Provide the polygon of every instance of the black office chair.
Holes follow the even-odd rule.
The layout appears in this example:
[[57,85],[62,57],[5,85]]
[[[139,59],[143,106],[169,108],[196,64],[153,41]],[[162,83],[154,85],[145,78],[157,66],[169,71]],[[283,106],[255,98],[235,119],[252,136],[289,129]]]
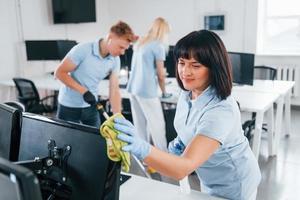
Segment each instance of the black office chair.
[[55,106],[46,104],[46,100],[47,101],[52,98],[52,102],[54,102],[56,98],[56,95],[51,95],[47,96],[42,99],[41,100],[37,89],[35,85],[31,80],[22,78],[13,78],[13,80],[17,88],[18,92],[18,100],[25,106],[25,110],[28,112],[34,113],[38,114],[49,113],[53,112],[55,110]]
[[[248,139],[249,143],[252,143],[252,138],[253,138],[251,133],[255,124],[255,120],[248,120],[242,124],[242,128],[243,132],[247,139]],[[240,105],[238,101],[236,101],[236,102],[238,106],[240,111]]]
[[269,66],[254,66],[254,79],[267,80],[275,80],[277,73],[277,69]]
[[[277,69],[269,66],[254,66],[254,79],[267,80],[273,80],[273,82],[276,78],[277,73]],[[252,132],[255,128],[255,122],[256,114],[254,113],[252,113],[252,117],[251,119],[246,121],[242,124],[242,128],[243,128],[245,136],[247,137],[249,141],[252,139]],[[267,124],[263,124],[262,130],[267,131]]]

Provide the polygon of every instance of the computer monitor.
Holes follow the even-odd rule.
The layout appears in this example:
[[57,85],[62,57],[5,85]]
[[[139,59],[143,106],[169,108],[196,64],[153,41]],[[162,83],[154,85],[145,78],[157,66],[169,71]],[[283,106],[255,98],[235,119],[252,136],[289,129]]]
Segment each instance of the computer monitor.
[[11,161],[17,161],[18,157],[19,150],[20,136],[21,112],[15,108],[12,107],[5,104],[0,104],[0,153],[0,157],[2,157]]
[[77,45],[77,42],[73,40],[57,40],[58,57],[60,61],[61,60],[62,60],[69,51],[76,45]]
[[25,41],[26,48],[27,60],[62,60],[69,51],[71,48],[77,44],[77,42],[73,40],[29,40]]
[[94,22],[96,22],[96,1],[94,0],[52,0],[52,4],[53,18],[54,24],[73,23]]
[[165,60],[164,64],[166,68],[167,74],[168,72],[168,77],[176,77],[176,63],[173,51],[174,51],[174,46],[169,46],[169,50],[166,56],[166,60]]
[[36,177],[33,172],[21,166],[12,163],[5,159],[0,158],[0,195],[0,199],[7,200],[42,200],[40,190],[39,183]]
[[[88,126],[60,121],[58,121],[41,116],[29,114],[25,113],[23,116],[19,158],[19,161],[31,160],[37,157],[45,157],[49,156],[48,141],[52,140],[56,142],[58,152],[63,151],[59,148],[69,146],[71,150],[66,162],[65,174],[66,179],[57,180],[59,172],[51,174],[46,174],[47,177],[54,179],[60,183],[65,185],[71,189],[70,200],[91,199],[104,199],[113,200],[118,199],[119,195],[120,167],[120,163],[113,162],[108,159],[105,139],[100,136],[98,129]],[[42,192],[44,197],[43,184],[41,183]]]
[[232,52],[228,52],[229,58],[232,66],[233,82],[237,84],[253,85],[254,64],[254,54],[244,53]]
[[131,63],[133,52],[133,47],[131,46],[127,49],[126,49],[124,54],[122,55],[120,55],[121,67],[128,67],[129,72],[131,69]]
[[204,16],[204,28],[208,30],[218,31],[226,29],[225,28],[225,16],[223,15],[207,15],[209,16]]

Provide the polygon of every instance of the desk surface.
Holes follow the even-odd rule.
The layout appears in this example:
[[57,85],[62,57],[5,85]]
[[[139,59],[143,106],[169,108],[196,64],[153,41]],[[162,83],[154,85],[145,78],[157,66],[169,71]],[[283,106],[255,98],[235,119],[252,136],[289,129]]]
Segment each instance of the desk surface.
[[[295,83],[291,81],[280,81],[258,80],[254,80],[253,86],[244,85],[240,86],[234,86],[232,92],[233,95],[239,102],[243,111],[255,112],[259,110],[265,110],[265,108],[270,106],[270,102],[273,103],[278,97],[278,95],[283,95],[294,86]],[[31,78],[39,89],[45,89],[58,90],[62,84],[61,82],[55,79],[53,75],[49,74],[45,74],[44,76],[36,77]],[[178,86],[175,78],[167,78],[166,83],[167,81],[166,88],[167,92],[174,94],[171,98],[162,99],[161,98],[162,102],[171,103],[176,103],[179,95],[180,90]],[[99,86],[99,95],[106,97],[108,97],[109,93],[109,80],[101,80]],[[13,80],[5,80],[0,82],[0,84],[8,86],[14,86]],[[126,89],[121,89],[121,98],[129,98],[129,95]]]
[[[295,82],[291,81],[281,81],[277,80],[273,81],[269,80],[254,80],[254,82],[252,86],[248,85],[238,85],[233,87],[234,90],[239,91],[253,91],[258,92],[279,93],[284,93],[295,85]],[[50,74],[46,74],[42,76],[34,77],[30,78],[35,84],[39,89],[44,89],[59,90],[60,87],[62,83],[54,78],[54,76]],[[166,85],[168,92],[174,93],[172,92],[178,93],[180,89],[178,88],[177,83],[175,78],[167,78],[166,80],[167,84]],[[99,85],[100,93],[107,94],[108,94],[108,87],[109,81],[107,80],[102,80]],[[12,80],[1,80],[0,84],[7,86],[14,86],[14,84]],[[125,90],[120,90],[123,91]],[[125,96],[126,97],[127,93]]]
[[273,105],[274,102],[279,98],[279,94],[277,93],[266,93],[253,91],[249,91],[237,90],[234,87],[232,91],[232,96],[238,101],[240,105],[240,109],[243,111],[250,112],[264,112]]
[[198,191],[192,190],[190,194],[185,194],[180,192],[180,188],[179,186],[154,180],[130,174],[132,177],[127,181],[121,185],[120,190],[120,200],[132,200],[136,199],[151,200],[155,199],[172,200],[216,200],[220,199]]
[[295,82],[293,81],[286,81],[274,80],[276,81],[268,80],[254,80],[253,84],[252,86],[248,85],[242,85],[234,86],[234,89],[237,91],[251,91],[269,93],[277,93],[281,95],[285,95],[290,89],[292,89],[295,84]]
[[[52,74],[46,74],[42,76],[32,77],[29,79],[32,80],[38,89],[55,90],[59,90],[62,84],[63,83],[56,79],[55,78]],[[166,87],[167,87],[167,91],[174,94],[172,97],[166,99],[162,99],[162,102],[173,103],[177,103],[178,95],[180,91],[179,87],[177,86],[176,79],[174,78],[169,78],[165,81],[167,82]],[[104,97],[108,97],[109,95],[109,80],[101,80],[99,86],[99,95],[103,96]],[[8,80],[4,80],[0,81],[0,85],[7,86],[11,87],[12,85],[14,88],[15,85],[12,79]],[[126,89],[120,89],[121,97],[124,98],[129,98],[130,96]],[[162,92],[159,89],[158,92]]]

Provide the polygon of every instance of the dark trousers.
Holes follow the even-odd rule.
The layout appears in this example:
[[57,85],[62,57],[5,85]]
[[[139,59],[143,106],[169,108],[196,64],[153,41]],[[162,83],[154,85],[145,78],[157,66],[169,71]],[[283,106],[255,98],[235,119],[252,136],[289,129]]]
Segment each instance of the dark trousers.
[[95,106],[91,106],[86,108],[75,108],[64,106],[60,104],[58,106],[57,114],[57,118],[60,119],[77,123],[81,123],[87,125],[93,126],[99,128],[101,123],[99,114]]

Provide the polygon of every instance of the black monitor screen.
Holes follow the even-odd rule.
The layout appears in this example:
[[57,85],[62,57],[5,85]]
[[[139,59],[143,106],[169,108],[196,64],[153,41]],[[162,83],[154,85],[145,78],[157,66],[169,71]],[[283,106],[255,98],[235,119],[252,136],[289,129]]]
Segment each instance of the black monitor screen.
[[19,148],[20,136],[20,126],[21,114],[18,110],[14,108],[4,104],[0,104],[0,153],[0,157],[13,161],[17,161],[18,157]]
[[73,40],[58,40],[57,43],[58,52],[59,60],[62,60],[69,51],[76,45],[77,45],[77,42]]
[[108,159],[105,139],[100,136],[99,130],[92,127],[52,120],[48,118],[34,115],[24,114],[23,118],[21,140],[20,146],[19,161],[30,160],[34,159],[36,157],[44,157],[48,155],[47,143],[50,139],[55,141],[58,148],[68,145],[71,146],[71,153],[68,159],[67,166],[67,181],[63,183],[71,188],[72,194],[70,199],[74,200],[89,199],[118,199],[119,195],[120,165]]
[[96,17],[95,0],[52,0],[52,4],[53,12],[54,23],[71,23],[90,22],[96,22]]
[[174,54],[173,55],[174,46],[169,46],[169,50],[165,60],[164,65],[165,65],[168,76],[169,77],[176,77],[176,64]]
[[129,72],[131,69],[131,63],[133,52],[133,47],[131,46],[127,49],[126,49],[125,53],[122,55],[120,55],[121,67],[128,67]]
[[254,62],[254,54],[242,53],[232,52],[228,52],[229,58],[231,62],[232,67],[233,81],[234,83],[241,84],[253,85]]
[[25,41],[27,57],[27,60],[62,60],[71,48],[77,44],[77,42],[72,40],[31,40],[29,41]]
[[204,23],[205,29],[210,30],[224,30],[225,26],[224,25],[224,15],[217,15],[213,16],[205,16],[204,19]]

